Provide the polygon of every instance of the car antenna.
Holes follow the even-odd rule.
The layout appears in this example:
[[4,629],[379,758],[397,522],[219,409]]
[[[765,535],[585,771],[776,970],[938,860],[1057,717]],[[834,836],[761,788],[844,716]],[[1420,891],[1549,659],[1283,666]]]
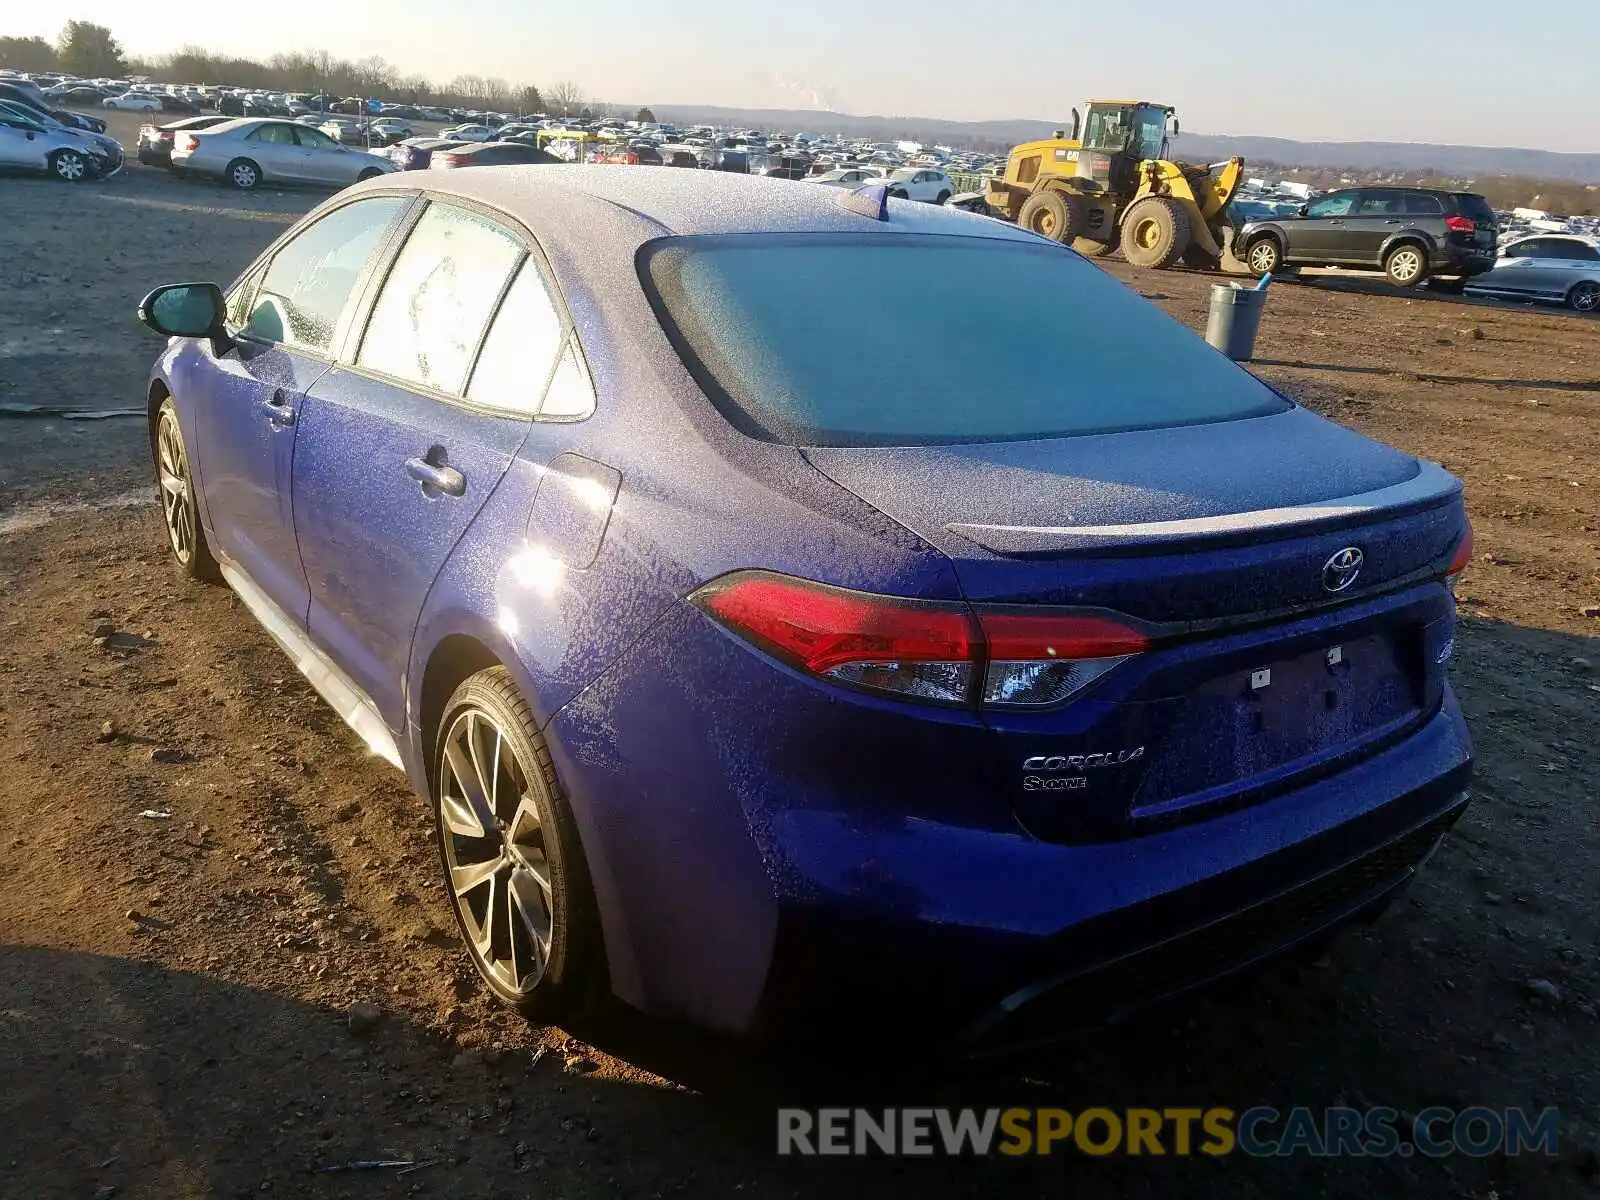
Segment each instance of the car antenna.
[[851,212],[879,221],[888,222],[888,188],[884,185],[867,185],[841,194],[839,201],[840,205]]

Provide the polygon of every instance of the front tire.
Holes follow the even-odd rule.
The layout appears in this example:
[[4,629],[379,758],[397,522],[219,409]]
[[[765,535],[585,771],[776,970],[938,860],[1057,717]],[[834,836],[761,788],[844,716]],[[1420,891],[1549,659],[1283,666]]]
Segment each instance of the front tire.
[[362,182],[376,177],[384,173],[376,168],[367,168],[360,173],[357,177],[357,182]]
[[226,180],[235,188],[242,191],[250,191],[259,186],[261,179],[260,167],[250,159],[241,158],[230,162],[224,173]]
[[1275,238],[1268,236],[1253,241],[1246,250],[1244,261],[1254,275],[1271,275],[1279,271],[1283,264],[1283,256],[1281,248]]
[[572,815],[533,715],[504,667],[494,667],[469,677],[452,695],[442,715],[432,765],[435,818],[448,897],[474,968],[497,999],[535,1021],[550,1022],[570,1011],[584,995],[601,958],[598,925],[585,859]]
[[1580,281],[1571,288],[1566,298],[1567,305],[1575,311],[1585,313],[1600,311],[1600,284],[1592,281]]
[[1413,243],[1404,243],[1390,250],[1383,263],[1385,275],[1394,286],[1402,288],[1412,288],[1426,280],[1429,273],[1427,253],[1422,247]]
[[1123,222],[1122,233],[1122,248],[1125,259],[1135,267],[1150,269],[1166,269],[1176,264],[1190,246],[1192,235],[1188,214],[1179,203],[1166,196],[1147,196],[1130,207]]
[[192,472],[174,401],[168,396],[159,407],[153,436],[157,482],[169,544],[181,572],[191,579],[209,582],[220,580],[220,572],[207,542],[199,518]]
[[48,163],[52,177],[60,181],[70,183],[79,183],[90,177],[93,173],[87,157],[77,151],[69,149],[58,149],[51,154]]

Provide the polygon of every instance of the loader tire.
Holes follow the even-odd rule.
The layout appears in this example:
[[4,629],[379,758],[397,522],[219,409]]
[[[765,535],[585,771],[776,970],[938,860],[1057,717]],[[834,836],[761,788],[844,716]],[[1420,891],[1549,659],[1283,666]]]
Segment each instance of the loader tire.
[[1166,269],[1177,263],[1191,244],[1192,237],[1188,214],[1178,202],[1163,196],[1147,196],[1130,207],[1122,224],[1122,247],[1124,258],[1133,266],[1146,269]]
[[1081,198],[1056,190],[1042,190],[1032,194],[1024,202],[1019,213],[1018,224],[1023,228],[1062,244],[1069,243],[1081,234],[1086,222]]
[[1114,232],[1109,241],[1099,241],[1086,237],[1075,237],[1071,248],[1086,257],[1095,258],[1105,257],[1113,253],[1118,248],[1118,242]]

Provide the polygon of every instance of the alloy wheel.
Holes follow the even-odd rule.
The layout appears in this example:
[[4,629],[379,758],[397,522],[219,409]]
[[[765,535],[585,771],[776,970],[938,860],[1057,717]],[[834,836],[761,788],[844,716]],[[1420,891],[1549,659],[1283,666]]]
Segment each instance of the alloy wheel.
[[1249,264],[1253,270],[1264,273],[1272,272],[1277,264],[1277,253],[1275,248],[1271,243],[1263,242],[1252,248],[1249,257]]
[[1600,308],[1600,284],[1585,282],[1577,285],[1573,290],[1570,297],[1571,306],[1578,312],[1593,312]]
[[196,540],[196,519],[188,477],[186,457],[175,414],[168,411],[162,415],[158,430],[157,443],[158,477],[166,527],[174,554],[183,565],[189,565],[193,558]]
[[77,182],[82,180],[87,173],[87,163],[81,155],[73,151],[62,151],[57,154],[55,164],[55,172],[59,179],[70,182]]
[[1394,254],[1390,261],[1390,272],[1397,281],[1408,282],[1415,279],[1421,271],[1422,263],[1420,253],[1414,250],[1402,249]]
[[509,993],[521,996],[532,992],[546,972],[555,928],[551,870],[545,851],[545,830],[530,788],[528,767],[518,757],[504,729],[486,712],[474,706],[459,713],[443,737],[439,779],[442,841],[450,894],[479,967]]

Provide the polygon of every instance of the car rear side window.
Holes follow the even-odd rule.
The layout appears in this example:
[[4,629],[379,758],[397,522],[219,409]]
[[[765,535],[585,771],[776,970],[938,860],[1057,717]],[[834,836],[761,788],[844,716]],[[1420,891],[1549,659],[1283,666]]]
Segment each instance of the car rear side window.
[[336,209],[298,234],[276,252],[253,299],[241,332],[253,338],[322,353],[329,351],[341,314],[363,270],[409,198],[395,195],[360,200]]
[[562,320],[534,260],[530,256],[525,262],[497,311],[472,372],[467,398],[475,403],[520,415],[537,414],[562,340]]
[[294,130],[288,126],[277,124],[269,124],[258,127],[251,139],[264,143],[293,145],[295,140],[294,135]]
[[732,423],[753,436],[796,445],[907,445],[1029,439],[1220,421],[1283,412],[1288,403],[1131,290],[1068,250],[1027,240],[906,234],[808,235],[681,237],[652,244],[641,272],[670,336],[714,403]]
[[450,394],[460,394],[470,366],[491,315],[523,253],[522,243],[501,225],[473,212],[434,202],[418,221],[393,265],[374,306],[358,355],[358,365]]
[[1407,192],[1405,196],[1404,212],[1409,215],[1441,215],[1444,211],[1443,203],[1439,197],[1431,193],[1423,192]]

